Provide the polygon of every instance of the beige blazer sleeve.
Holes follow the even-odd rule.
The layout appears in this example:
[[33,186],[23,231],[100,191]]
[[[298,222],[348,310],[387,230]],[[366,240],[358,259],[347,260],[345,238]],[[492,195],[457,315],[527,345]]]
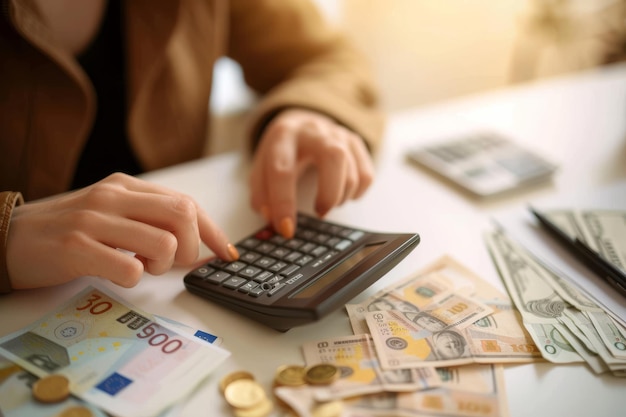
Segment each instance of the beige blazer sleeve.
[[384,129],[384,116],[378,107],[378,94],[368,60],[342,34],[325,21],[314,4],[306,0],[232,0],[231,4],[228,55],[241,64],[247,84],[259,93],[262,98],[252,115],[250,133],[253,140],[257,140],[264,126],[277,112],[286,107],[302,107],[316,110],[332,117],[343,125],[361,135],[373,151],[379,143]]

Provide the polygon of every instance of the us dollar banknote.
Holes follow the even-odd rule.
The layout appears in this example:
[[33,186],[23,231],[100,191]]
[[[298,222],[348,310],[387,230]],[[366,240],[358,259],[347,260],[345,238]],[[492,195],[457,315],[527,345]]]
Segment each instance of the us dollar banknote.
[[595,373],[611,372],[617,376],[623,376],[626,345],[626,330],[575,286],[542,263],[530,252],[508,236],[501,229],[486,234],[486,242],[502,279],[510,293],[512,299],[522,314],[524,324],[546,360],[557,363],[586,362]]
[[514,303],[520,312],[525,326],[546,360],[557,363],[585,362],[561,333],[557,327],[559,323],[558,318],[562,316],[567,304],[563,299],[548,282],[544,268],[539,264],[520,246],[501,231],[493,231],[485,235],[487,246],[502,279]]
[[326,401],[382,392],[407,392],[433,388],[441,385],[441,379],[434,368],[383,370],[378,361],[371,337],[365,334],[326,339],[305,343],[302,348],[306,364],[310,366],[319,363],[330,363],[338,367],[341,373],[340,379],[328,386],[317,387],[314,391],[315,398],[320,401]]
[[[502,365],[491,364],[489,365],[471,365],[456,367],[436,368],[442,381],[441,386],[432,389],[408,392],[383,392],[360,395],[342,400],[339,408],[341,417],[387,417],[391,416],[406,417],[439,416],[462,417],[509,417]],[[301,417],[313,417],[332,414],[323,414],[318,411],[325,405],[316,400],[310,385],[301,387],[280,387],[275,390],[276,396],[287,404]]]
[[626,274],[626,211],[610,210],[543,210],[544,215],[570,237],[577,238],[582,241]]
[[[507,295],[482,279],[448,255],[445,255],[418,273],[387,288],[359,304],[348,304],[346,308],[355,334],[366,333],[377,333],[367,326],[365,317],[372,312],[394,310],[403,314],[404,318],[412,322],[406,325],[418,327],[422,330],[413,336],[411,343],[425,343],[434,346],[434,332],[446,330],[450,339],[454,331],[464,348],[459,358],[440,358],[439,364],[482,363],[504,363],[527,362],[541,360],[541,355],[532,338],[522,324],[521,316]],[[417,355],[405,359],[407,364],[414,361],[435,360],[435,354],[421,357]],[[437,311],[453,311],[456,313],[443,321]],[[388,355],[404,357],[404,353],[395,351]],[[391,349],[378,340],[382,350]],[[409,366],[428,366],[427,363],[417,364],[413,363]],[[404,328],[402,332],[409,334],[409,329]],[[481,311],[480,319],[475,313]],[[432,288],[441,288],[434,292]],[[440,335],[437,339],[445,339]]]

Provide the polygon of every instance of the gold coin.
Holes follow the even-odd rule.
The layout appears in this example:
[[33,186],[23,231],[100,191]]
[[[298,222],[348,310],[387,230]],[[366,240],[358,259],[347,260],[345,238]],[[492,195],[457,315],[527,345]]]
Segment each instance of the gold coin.
[[231,383],[237,380],[242,379],[246,379],[255,380],[255,376],[246,371],[235,371],[223,377],[220,382],[220,391],[223,395],[227,386]]
[[12,364],[11,364],[6,367],[1,369],[0,370],[0,383],[4,382],[4,380],[8,378],[14,374],[20,372],[22,372],[22,368],[16,365]]
[[35,382],[32,388],[33,395],[37,401],[47,403],[55,403],[63,401],[70,395],[69,386],[69,379],[62,375],[50,375],[45,377],[44,377]]
[[338,400],[333,401],[321,403],[313,408],[311,413],[312,417],[340,417],[343,410],[343,403]]
[[60,413],[55,416],[57,417],[93,417],[93,415],[89,409],[83,406],[74,406],[64,410]]
[[321,363],[307,368],[305,375],[305,379],[309,384],[316,385],[327,385],[332,383],[338,379],[340,375],[339,370],[336,366],[326,363]]
[[258,382],[248,379],[240,379],[232,382],[225,388],[224,395],[227,401],[232,407],[240,409],[248,409],[256,406],[267,398],[263,389]]
[[306,369],[304,366],[296,365],[283,365],[277,369],[274,381],[276,386],[297,386],[304,385],[306,382],[305,377]]
[[236,408],[233,410],[236,417],[265,417],[269,415],[273,409],[273,403],[267,398],[263,398],[260,403],[250,408],[244,409],[240,409]]

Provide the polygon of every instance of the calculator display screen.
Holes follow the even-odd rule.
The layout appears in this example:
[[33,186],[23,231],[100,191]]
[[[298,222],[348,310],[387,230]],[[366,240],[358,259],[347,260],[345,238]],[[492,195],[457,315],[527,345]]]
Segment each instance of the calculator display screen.
[[322,278],[295,294],[292,298],[309,298],[315,295],[329,285],[335,282],[337,278],[341,276],[348,271],[362,260],[382,246],[386,242],[382,242],[364,246],[342,261],[341,263],[323,275]]

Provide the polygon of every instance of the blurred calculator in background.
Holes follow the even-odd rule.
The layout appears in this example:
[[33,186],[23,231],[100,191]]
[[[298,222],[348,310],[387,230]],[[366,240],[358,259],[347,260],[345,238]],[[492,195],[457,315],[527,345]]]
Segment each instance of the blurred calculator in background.
[[491,132],[479,132],[452,138],[426,146],[417,147],[409,150],[408,155],[409,159],[445,177],[475,195],[482,197],[486,197],[517,189],[532,184],[549,180],[556,170],[556,166],[541,156],[497,133]]

